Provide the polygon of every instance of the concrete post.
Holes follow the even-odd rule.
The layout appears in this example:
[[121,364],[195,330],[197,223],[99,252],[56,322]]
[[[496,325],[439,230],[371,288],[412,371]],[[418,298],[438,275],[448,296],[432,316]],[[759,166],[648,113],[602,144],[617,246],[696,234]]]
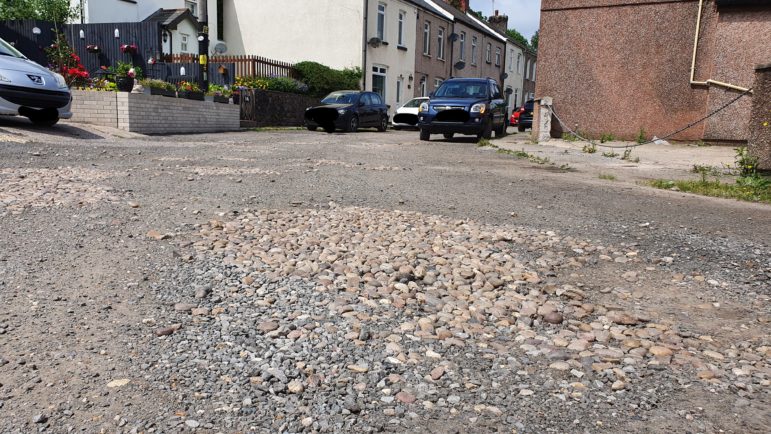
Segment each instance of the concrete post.
[[539,142],[551,140],[552,101],[552,97],[543,97],[536,100],[536,105],[537,113],[534,114],[534,120],[532,130],[532,137]]
[[759,161],[758,167],[762,170],[771,170],[771,64],[766,64],[757,66],[755,72],[755,80],[753,88],[752,105],[752,109],[750,119],[748,149],[752,156],[758,157]]

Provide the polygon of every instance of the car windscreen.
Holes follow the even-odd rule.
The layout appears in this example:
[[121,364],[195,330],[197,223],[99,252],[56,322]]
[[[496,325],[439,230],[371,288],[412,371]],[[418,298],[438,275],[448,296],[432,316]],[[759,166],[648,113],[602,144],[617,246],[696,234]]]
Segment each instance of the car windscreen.
[[486,98],[488,94],[488,86],[486,82],[457,81],[457,82],[444,82],[435,93],[435,97],[446,98]]
[[415,108],[419,107],[422,102],[427,101],[424,99],[418,99],[416,98],[409,101],[402,106],[405,108]]
[[27,58],[12,46],[2,39],[0,39],[0,55],[15,57],[20,58]]
[[524,107],[526,111],[532,111],[534,107],[534,102],[535,101],[531,100],[525,103]]
[[321,102],[327,104],[351,104],[355,103],[358,97],[358,93],[350,92],[333,92],[326,96]]

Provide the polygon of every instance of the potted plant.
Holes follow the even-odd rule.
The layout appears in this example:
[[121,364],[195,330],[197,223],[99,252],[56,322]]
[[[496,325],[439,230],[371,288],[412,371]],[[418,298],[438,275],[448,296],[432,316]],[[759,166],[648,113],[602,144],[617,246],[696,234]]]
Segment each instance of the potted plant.
[[86,46],[86,51],[90,53],[97,54],[101,52],[101,48],[97,45],[93,44],[90,44]]
[[117,86],[119,91],[127,92],[131,92],[133,88],[135,79],[140,81],[142,78],[142,68],[133,66],[131,63],[120,62],[120,60],[115,67],[111,68],[115,76]]
[[194,100],[205,101],[205,95],[197,84],[185,81],[181,81],[178,85],[178,97],[183,98]]
[[230,101],[230,96],[232,95],[232,91],[224,86],[220,85],[210,85],[209,90],[207,93],[207,97],[210,97],[213,102],[220,103],[228,104]]
[[138,53],[138,46],[134,43],[130,44],[123,44],[119,47],[121,52],[125,54],[128,54],[133,55]]
[[150,95],[159,95],[169,97],[177,97],[175,85],[162,80],[152,79],[145,79],[140,82],[142,86],[150,90]]

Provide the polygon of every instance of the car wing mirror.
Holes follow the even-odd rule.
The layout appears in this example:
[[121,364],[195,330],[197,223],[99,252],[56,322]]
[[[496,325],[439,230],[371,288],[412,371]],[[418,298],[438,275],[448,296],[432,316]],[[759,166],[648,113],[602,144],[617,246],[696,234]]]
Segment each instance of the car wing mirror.
[[435,92],[430,92],[429,97],[430,98],[434,98],[435,96]]

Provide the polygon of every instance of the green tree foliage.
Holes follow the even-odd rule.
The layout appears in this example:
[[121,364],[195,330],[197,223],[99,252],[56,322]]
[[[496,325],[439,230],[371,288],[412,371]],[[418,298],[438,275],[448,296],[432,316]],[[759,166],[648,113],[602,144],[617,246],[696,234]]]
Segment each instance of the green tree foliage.
[[306,61],[295,64],[295,68],[300,74],[299,80],[308,85],[308,93],[314,96],[323,96],[333,91],[342,90],[358,90],[360,87],[360,81],[362,77],[362,72],[360,68],[349,68],[341,70],[336,70],[315,62]]
[[70,5],[69,0],[0,0],[0,20],[22,20],[29,19],[58,22],[62,23],[78,16],[78,10]]
[[469,12],[476,16],[479,19],[485,21],[487,20],[487,17],[480,11],[476,11],[472,9],[469,9]]
[[540,30],[537,30],[533,36],[531,38],[530,42],[530,46],[533,50],[537,51],[538,50],[538,46],[539,34]]
[[519,43],[523,46],[525,47],[529,47],[529,44],[526,38],[519,32],[515,29],[508,29],[506,33],[508,37]]

